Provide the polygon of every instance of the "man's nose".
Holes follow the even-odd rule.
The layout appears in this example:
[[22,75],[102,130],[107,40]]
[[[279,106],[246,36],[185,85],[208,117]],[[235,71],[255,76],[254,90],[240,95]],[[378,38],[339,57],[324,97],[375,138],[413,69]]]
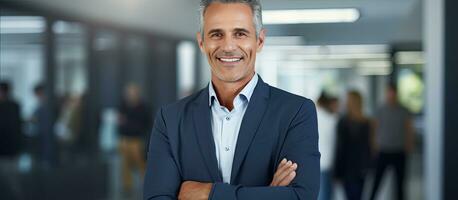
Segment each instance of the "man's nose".
[[234,52],[232,51],[236,50],[236,45],[237,47],[235,39],[229,36],[228,36],[224,38],[222,46],[222,50],[226,52]]

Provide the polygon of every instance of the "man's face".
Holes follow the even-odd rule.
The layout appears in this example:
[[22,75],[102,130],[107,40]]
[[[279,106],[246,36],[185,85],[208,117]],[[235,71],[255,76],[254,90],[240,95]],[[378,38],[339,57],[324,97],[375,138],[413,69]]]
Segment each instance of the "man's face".
[[253,13],[248,5],[240,3],[230,3],[226,4],[218,3],[212,3],[206,10],[204,15],[203,36],[203,40],[200,33],[197,33],[197,38],[201,51],[206,54],[209,63],[211,67],[212,75],[212,80],[217,79],[224,82],[236,82],[249,79],[254,74],[254,70],[256,55],[263,47],[265,34],[263,29],[259,34],[259,38],[256,38],[256,32],[253,21]]
[[138,103],[138,102],[140,99],[140,90],[137,86],[133,85],[129,85],[126,89],[125,94],[126,98],[129,103],[134,103],[132,104]]

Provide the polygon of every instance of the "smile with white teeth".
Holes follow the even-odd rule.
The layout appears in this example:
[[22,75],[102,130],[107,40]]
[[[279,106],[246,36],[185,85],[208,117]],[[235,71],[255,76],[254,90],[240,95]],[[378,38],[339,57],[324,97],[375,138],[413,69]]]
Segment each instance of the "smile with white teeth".
[[243,58],[219,58],[220,61],[227,62],[237,62],[241,60]]

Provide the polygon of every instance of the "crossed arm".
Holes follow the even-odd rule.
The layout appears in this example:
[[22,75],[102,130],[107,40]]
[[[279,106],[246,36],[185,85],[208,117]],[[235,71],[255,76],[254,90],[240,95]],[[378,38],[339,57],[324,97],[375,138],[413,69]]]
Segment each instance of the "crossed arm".
[[148,156],[148,168],[145,177],[144,199],[219,199],[312,199],[316,199],[318,194],[319,186],[319,160],[320,156],[318,150],[318,134],[315,107],[311,101],[305,101],[292,121],[290,125],[282,148],[280,152],[281,157],[290,159],[290,161],[283,159],[280,163],[270,185],[261,187],[248,187],[241,185],[233,185],[222,183],[204,183],[192,181],[187,181],[183,182],[180,177],[179,170],[173,158],[167,135],[162,111],[158,113],[152,135]]
[[[178,199],[183,200],[200,200],[200,199],[204,200],[208,199],[213,185],[213,183],[205,183],[193,181],[186,181],[181,184],[181,187],[179,192]],[[293,163],[292,161],[287,161],[286,158],[282,160],[277,168],[276,172],[270,185],[271,187],[276,186],[288,186],[295,177],[296,175],[296,170],[298,166],[297,163]]]

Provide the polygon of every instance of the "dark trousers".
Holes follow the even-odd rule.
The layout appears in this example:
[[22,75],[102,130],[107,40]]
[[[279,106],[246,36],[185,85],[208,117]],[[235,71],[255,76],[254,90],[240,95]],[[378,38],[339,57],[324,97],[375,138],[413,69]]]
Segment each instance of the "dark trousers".
[[347,200],[361,200],[362,198],[363,189],[364,183],[364,178],[351,178],[353,179],[344,180],[343,184]]
[[375,176],[375,180],[373,186],[370,198],[372,200],[374,200],[376,195],[385,171],[387,167],[391,166],[395,168],[396,190],[396,194],[397,200],[404,200],[404,182],[405,176],[406,160],[406,156],[404,152],[392,153],[385,153],[381,152],[378,156],[377,160]]

